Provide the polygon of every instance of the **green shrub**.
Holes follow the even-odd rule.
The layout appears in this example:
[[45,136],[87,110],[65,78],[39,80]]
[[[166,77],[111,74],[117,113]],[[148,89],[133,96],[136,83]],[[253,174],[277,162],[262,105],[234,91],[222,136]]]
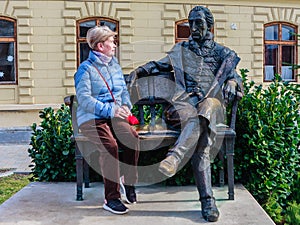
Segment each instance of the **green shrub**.
[[283,209],[279,203],[278,202],[278,197],[275,193],[268,198],[266,202],[263,206],[264,209],[273,220],[276,224],[280,224],[282,222],[283,218],[282,214],[283,210]]
[[290,196],[289,200],[294,201],[295,201],[300,204],[300,193],[299,189],[300,185],[300,172],[299,170],[296,178],[297,179],[295,179],[293,184],[291,188],[292,192]]
[[74,154],[75,147],[70,138],[72,134],[72,127],[69,109],[67,106],[63,105],[56,112],[50,107],[40,111],[39,117],[42,119],[39,128],[35,122],[31,127],[33,131],[30,144],[32,147],[28,149],[29,156],[32,158],[33,165],[32,172],[35,178],[41,181],[74,181],[76,176]]
[[[298,91],[300,86],[290,84],[282,81],[280,76],[276,75],[274,81],[267,87],[263,89],[262,85],[256,86],[254,82],[247,82],[247,70],[242,70],[245,90],[245,95],[239,104],[237,124],[236,158],[235,162],[236,179],[240,180],[264,208],[269,212],[276,205],[283,210],[276,210],[269,214],[275,221],[280,217],[279,213],[283,213],[287,206],[287,200],[292,192],[293,184],[297,178],[297,174],[300,170],[299,164],[300,160],[299,146],[300,140],[300,121],[299,110],[300,104]],[[273,203],[275,198],[276,204]]]
[[285,221],[285,225],[300,225],[300,203],[297,204],[296,200],[291,203],[290,202],[288,208],[287,206]]

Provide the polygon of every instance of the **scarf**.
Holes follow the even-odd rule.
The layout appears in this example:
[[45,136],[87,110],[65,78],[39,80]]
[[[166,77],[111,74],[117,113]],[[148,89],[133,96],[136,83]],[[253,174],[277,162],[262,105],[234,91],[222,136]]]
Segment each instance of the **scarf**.
[[101,61],[103,63],[106,65],[108,65],[108,64],[112,59],[112,57],[110,57],[97,51],[93,51],[93,52]]

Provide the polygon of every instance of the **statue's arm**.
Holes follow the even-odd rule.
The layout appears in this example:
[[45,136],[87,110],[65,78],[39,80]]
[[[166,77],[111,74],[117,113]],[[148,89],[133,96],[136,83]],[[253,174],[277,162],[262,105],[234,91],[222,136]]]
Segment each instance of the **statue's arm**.
[[173,70],[173,69],[168,56],[165,56],[165,57],[157,61],[150,61],[147,63],[143,65],[138,67],[136,70],[138,77],[145,76],[152,74],[157,74],[161,72],[168,72]]
[[138,78],[145,77],[145,76],[158,74],[161,72],[169,72],[173,70],[173,69],[168,56],[165,56],[165,57],[157,61],[149,61],[149,62],[145,64],[140,66],[131,72],[128,78],[129,79],[129,83],[134,83],[134,81]]
[[[234,51],[230,50],[229,51],[227,65],[226,65],[229,69],[229,71],[227,72],[225,81],[223,86],[223,90],[224,96],[226,101],[231,102],[236,96],[241,97],[243,96],[243,85],[241,76],[237,73],[236,68],[237,65],[240,59],[239,58]],[[228,51],[228,47],[226,50]]]
[[244,93],[243,88],[242,79],[235,69],[234,68],[225,83],[223,90],[225,100],[228,104],[228,102],[232,102],[234,98],[239,97],[237,98],[242,98],[242,97]]

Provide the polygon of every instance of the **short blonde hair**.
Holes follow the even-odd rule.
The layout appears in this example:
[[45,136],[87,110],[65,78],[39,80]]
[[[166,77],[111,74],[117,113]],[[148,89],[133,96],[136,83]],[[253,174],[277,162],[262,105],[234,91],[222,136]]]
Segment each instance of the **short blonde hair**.
[[107,26],[96,26],[92,28],[91,28],[88,30],[86,38],[87,38],[87,42],[90,48],[94,50],[97,44],[101,42],[105,42],[109,37],[117,35],[117,33],[113,31]]

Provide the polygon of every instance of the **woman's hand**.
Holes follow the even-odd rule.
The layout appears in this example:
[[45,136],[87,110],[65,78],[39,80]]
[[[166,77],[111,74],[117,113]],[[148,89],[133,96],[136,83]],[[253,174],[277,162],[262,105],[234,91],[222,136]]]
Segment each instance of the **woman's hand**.
[[122,106],[116,109],[115,112],[115,117],[122,118],[120,119],[125,119],[132,114],[129,108],[127,107],[129,106],[123,105]]

